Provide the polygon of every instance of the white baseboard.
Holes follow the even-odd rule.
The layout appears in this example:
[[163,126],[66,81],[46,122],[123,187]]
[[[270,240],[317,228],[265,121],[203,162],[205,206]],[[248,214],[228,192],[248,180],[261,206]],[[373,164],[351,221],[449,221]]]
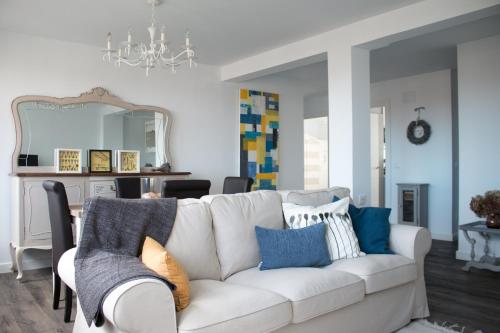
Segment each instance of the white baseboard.
[[[36,269],[51,267],[52,263],[51,262],[51,258],[41,258],[37,259],[29,259],[23,260],[23,271],[31,270]],[[12,272],[11,269],[12,263],[10,262],[3,262],[5,263],[0,263],[0,273],[7,273]]]
[[431,233],[432,239],[438,240],[449,241],[453,241],[453,235],[443,234],[441,234]]

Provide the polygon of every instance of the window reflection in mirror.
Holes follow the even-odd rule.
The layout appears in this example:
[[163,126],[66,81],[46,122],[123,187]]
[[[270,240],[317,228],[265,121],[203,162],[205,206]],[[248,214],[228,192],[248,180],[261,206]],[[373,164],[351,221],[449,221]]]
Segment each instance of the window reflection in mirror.
[[87,150],[92,149],[123,150],[140,150],[141,166],[148,164],[158,166],[165,162],[164,132],[165,120],[163,113],[150,111],[132,111],[106,104],[96,103],[89,103],[73,104],[61,106],[44,102],[31,101],[19,103],[18,109],[22,130],[22,142],[19,157],[19,166],[54,166],[54,148],[67,148],[82,149],[82,164],[87,167]]

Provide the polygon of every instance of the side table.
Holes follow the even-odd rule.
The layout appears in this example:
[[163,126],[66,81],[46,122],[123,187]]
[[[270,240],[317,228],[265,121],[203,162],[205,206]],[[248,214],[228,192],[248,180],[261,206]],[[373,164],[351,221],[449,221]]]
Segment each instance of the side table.
[[[496,258],[490,255],[489,242],[491,235],[500,235],[500,229],[494,229],[486,227],[485,221],[476,221],[478,222],[467,223],[469,224],[460,225],[460,230],[462,230],[466,239],[471,245],[471,252],[470,254],[471,258],[462,269],[465,271],[469,271],[472,266],[479,269],[487,269],[496,272],[500,272],[500,258]],[[470,237],[469,231],[476,232],[484,239],[485,243],[484,251],[484,255],[477,261],[475,259],[475,247],[476,239]]]

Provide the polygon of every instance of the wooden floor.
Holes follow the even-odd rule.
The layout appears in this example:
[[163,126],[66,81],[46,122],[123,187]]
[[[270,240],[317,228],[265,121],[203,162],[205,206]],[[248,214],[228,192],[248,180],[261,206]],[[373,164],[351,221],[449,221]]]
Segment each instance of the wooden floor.
[[456,246],[453,242],[439,241],[433,241],[432,251],[426,257],[425,271],[428,297],[431,316],[430,321],[457,323],[467,328],[465,332],[474,332],[474,330],[481,330],[485,333],[500,333],[500,274],[485,270],[471,269],[471,273],[462,271],[464,261],[454,260]]
[[[0,274],[0,333],[16,333],[20,332],[27,333],[50,333],[54,332],[63,333],[68,333],[72,332],[73,323],[64,323],[63,319],[64,307],[64,302],[60,302],[60,307],[57,311],[52,309],[52,278],[51,269],[45,269],[25,271],[21,283],[15,279],[16,275],[11,273],[4,274]],[[73,311],[72,318],[76,315]],[[72,309],[76,309],[75,303]]]
[[[425,266],[427,286],[431,316],[430,321],[455,323],[467,327],[465,333],[480,329],[485,333],[500,333],[500,273],[496,273],[474,269],[469,273],[463,272],[461,268],[464,262],[454,259],[455,247],[452,242],[434,241],[432,250],[427,257]],[[28,333],[71,332],[73,323],[65,324],[63,320],[63,309],[52,310],[51,292],[52,288],[50,268],[25,272],[22,282],[17,281],[14,274],[0,274],[0,332],[13,333],[24,332]]]

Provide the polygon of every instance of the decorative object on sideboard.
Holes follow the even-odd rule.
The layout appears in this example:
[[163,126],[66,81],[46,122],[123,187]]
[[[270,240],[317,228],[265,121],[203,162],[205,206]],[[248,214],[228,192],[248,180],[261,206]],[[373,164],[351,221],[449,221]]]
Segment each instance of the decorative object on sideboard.
[[157,28],[155,16],[155,6],[161,5],[161,0],[146,0],[151,7],[151,24],[147,29],[149,33],[150,41],[136,43],[133,41],[131,28],[128,32],[127,40],[120,43],[117,49],[112,48],[111,44],[112,38],[111,31],[107,35],[107,43],[104,51],[103,60],[110,62],[114,60],[116,66],[120,67],[122,63],[133,67],[140,66],[146,69],[146,76],[149,76],[150,70],[158,66],[171,69],[174,74],[176,72],[176,68],[187,62],[189,69],[196,65],[194,48],[190,41],[190,34],[188,30],[185,35],[185,43],[179,52],[175,52],[169,48],[166,38],[165,27],[161,27],[159,40],[157,34]]
[[429,140],[431,133],[431,126],[425,120],[421,119],[421,111],[425,111],[425,107],[420,106],[414,109],[415,112],[417,112],[417,119],[409,123],[407,130],[407,137],[410,142],[416,145],[424,144]]
[[479,217],[486,219],[486,226],[489,228],[493,228],[497,229],[500,228],[500,190],[491,190],[493,191],[488,191],[483,195],[478,195],[472,198],[470,202],[470,209]]
[[88,153],[88,165],[90,173],[107,173],[112,172],[112,150],[97,150],[91,149]]
[[154,168],[151,170],[156,171],[170,173],[171,171],[171,167],[170,163],[166,162],[167,163],[163,163],[160,167]]
[[116,150],[117,172],[119,173],[140,173],[140,151],[134,150]]
[[246,89],[240,89],[240,176],[252,178],[254,182],[252,186],[252,190],[276,190],[277,186],[279,170],[278,148],[279,142],[279,94],[265,92]]
[[54,162],[56,169],[56,173],[82,173],[82,149],[66,149],[56,148],[54,151],[54,157],[55,161]]

